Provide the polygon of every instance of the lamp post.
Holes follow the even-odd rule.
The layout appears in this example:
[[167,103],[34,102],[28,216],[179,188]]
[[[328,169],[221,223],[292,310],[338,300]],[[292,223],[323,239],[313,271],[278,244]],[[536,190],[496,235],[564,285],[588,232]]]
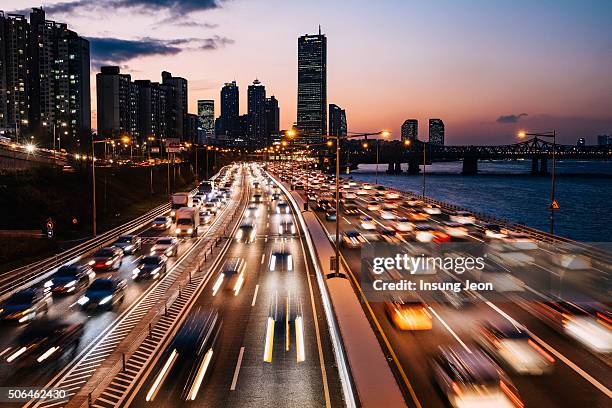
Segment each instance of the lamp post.
[[556,200],[555,195],[555,172],[556,150],[556,130],[551,130],[553,131],[549,131],[538,133],[529,133],[521,130],[518,134],[518,138],[524,138],[528,136],[533,136],[537,139],[539,137],[552,138],[552,166],[551,185],[551,189],[550,202],[548,208],[550,211],[550,234],[554,236],[554,212],[560,208]]
[[428,146],[428,142],[423,141],[423,168],[422,187],[422,197],[424,200],[425,196],[425,183],[426,177],[425,179],[426,173],[426,150]]
[[109,139],[97,140],[97,141],[93,139],[93,133],[92,136],[92,234],[95,239],[97,232],[96,199],[95,171],[95,143],[107,143],[113,141]]

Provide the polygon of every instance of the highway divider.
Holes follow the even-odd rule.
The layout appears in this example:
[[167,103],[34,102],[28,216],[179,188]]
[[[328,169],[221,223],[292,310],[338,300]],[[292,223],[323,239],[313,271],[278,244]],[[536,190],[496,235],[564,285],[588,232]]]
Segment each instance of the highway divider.
[[301,225],[315,271],[338,368],[345,401],[348,407],[399,407],[406,406],[403,396],[384,354],[349,280],[339,277],[327,278],[330,272],[329,260],[335,252],[327,234],[312,211],[302,212],[304,201],[296,192],[291,192],[273,175],[267,172],[271,178],[287,196]]

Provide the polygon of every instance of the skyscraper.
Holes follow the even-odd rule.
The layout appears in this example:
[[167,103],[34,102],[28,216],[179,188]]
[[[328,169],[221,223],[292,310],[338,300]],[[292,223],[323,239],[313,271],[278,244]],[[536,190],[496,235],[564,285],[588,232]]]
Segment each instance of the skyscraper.
[[443,121],[440,119],[429,119],[429,143],[436,145],[444,145],[445,139],[445,129]]
[[273,95],[265,100],[265,130],[266,146],[270,146],[274,140],[275,140],[279,137],[280,129],[280,113],[278,100]]
[[345,110],[334,104],[329,104],[329,135],[334,136],[347,136],[347,126],[346,115]]
[[198,142],[202,144],[208,143],[208,139],[214,138],[215,133],[214,103],[214,100],[198,100],[197,104],[198,108]]
[[237,133],[239,129],[239,89],[235,81],[225,83],[221,90],[221,111],[219,119],[220,121],[218,128],[222,135],[228,136]]
[[166,115],[167,137],[174,137],[185,141],[185,133],[188,98],[188,85],[185,78],[171,76],[173,75],[166,71],[162,71],[162,85],[167,86],[167,108]]
[[408,119],[401,125],[401,140],[403,141],[408,140],[413,141],[418,140],[418,123],[417,119]]
[[265,145],[265,108],[266,92],[265,88],[258,79],[255,79],[252,85],[248,85],[248,93],[247,100],[248,104],[247,109],[247,113],[248,117],[247,122],[247,127],[248,143],[250,147],[260,147]]
[[99,136],[106,138],[117,138],[124,135],[137,136],[138,113],[136,110],[138,106],[138,98],[135,92],[136,87],[131,81],[131,75],[120,73],[120,68],[116,66],[106,66],[101,68],[101,72],[96,74],[97,94],[97,131]]
[[302,36],[298,38],[298,84],[297,107],[297,127],[302,133],[302,137],[306,143],[316,143],[321,141],[327,130],[327,119],[326,115],[327,107],[326,78],[326,54],[327,48],[326,37],[321,32],[319,27],[319,34]]

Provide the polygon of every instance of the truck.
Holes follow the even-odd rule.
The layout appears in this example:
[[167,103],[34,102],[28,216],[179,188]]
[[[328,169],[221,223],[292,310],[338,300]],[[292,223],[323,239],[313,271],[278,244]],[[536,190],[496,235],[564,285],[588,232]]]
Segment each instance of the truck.
[[171,209],[170,216],[174,218],[176,214],[177,210],[183,207],[192,207],[192,198],[190,192],[180,192],[172,195],[171,200]]
[[210,180],[203,180],[198,187],[199,192],[208,194],[214,190],[214,181]]
[[177,236],[182,236],[189,235],[193,237],[197,236],[198,230],[198,226],[200,225],[199,214],[198,209],[191,207],[182,207],[176,210],[176,231]]

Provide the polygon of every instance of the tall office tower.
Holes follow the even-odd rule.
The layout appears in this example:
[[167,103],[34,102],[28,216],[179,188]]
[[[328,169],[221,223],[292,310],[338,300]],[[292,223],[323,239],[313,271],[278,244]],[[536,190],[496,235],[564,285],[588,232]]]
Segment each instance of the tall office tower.
[[199,117],[197,114],[187,113],[185,117],[185,130],[184,139],[192,143],[198,143],[198,129]]
[[99,137],[112,138],[117,138],[125,135],[129,135],[135,137],[137,132],[138,100],[137,93],[134,89],[138,86],[132,84],[130,74],[121,74],[118,66],[106,66],[101,68],[101,72],[96,74],[97,94],[97,129]]
[[401,127],[401,140],[403,141],[407,140],[414,141],[418,140],[418,123],[417,119],[408,119],[404,121]]
[[298,38],[298,84],[297,107],[297,127],[301,133],[301,137],[305,143],[318,143],[326,133],[327,125],[326,59],[327,44],[325,35],[322,35],[319,27],[319,34],[302,36]]
[[214,104],[214,100],[197,100],[198,130],[198,143],[204,144],[208,143],[209,139],[214,138],[215,132]]
[[256,78],[251,85],[248,86],[247,107],[247,127],[248,145],[255,148],[265,145],[265,107],[266,93],[265,86]]
[[168,137],[173,137],[185,140],[185,132],[186,116],[188,112],[187,108],[188,94],[188,85],[186,79],[179,77],[173,77],[170,72],[164,71],[162,74],[162,85],[167,87],[166,101],[167,105],[166,131]]
[[346,115],[345,110],[334,104],[329,104],[329,135],[334,136],[347,136],[347,126]]
[[68,93],[70,115],[68,131],[72,131],[73,145],[78,145],[83,141],[87,140],[91,132],[91,101],[90,78],[90,44],[88,40],[77,35],[71,31],[68,34],[68,70],[69,74],[67,79],[69,92]]
[[29,64],[28,53],[29,26],[24,15],[9,14],[5,16],[3,12],[0,16],[4,30],[0,33],[2,38],[1,43],[5,46],[1,54],[3,58],[1,63],[3,67],[0,71],[4,71],[5,76],[3,80],[5,90],[0,97],[6,101],[2,106],[0,114],[4,117],[3,129],[6,135],[12,135],[13,139],[20,141],[24,140],[28,131],[30,101],[29,96],[29,82],[28,68]]
[[429,119],[429,143],[435,145],[439,145],[443,146],[445,141],[445,129],[443,121],[440,119]]
[[235,81],[225,83],[221,90],[220,100],[221,104],[220,125],[219,127],[220,134],[228,136],[229,135],[237,134],[239,130],[239,89]]
[[265,100],[265,145],[270,146],[274,140],[278,138],[280,133],[280,111],[278,101],[273,94],[271,97]]
[[603,134],[597,136],[597,143],[599,146],[603,146],[612,145],[612,135],[609,135]]

